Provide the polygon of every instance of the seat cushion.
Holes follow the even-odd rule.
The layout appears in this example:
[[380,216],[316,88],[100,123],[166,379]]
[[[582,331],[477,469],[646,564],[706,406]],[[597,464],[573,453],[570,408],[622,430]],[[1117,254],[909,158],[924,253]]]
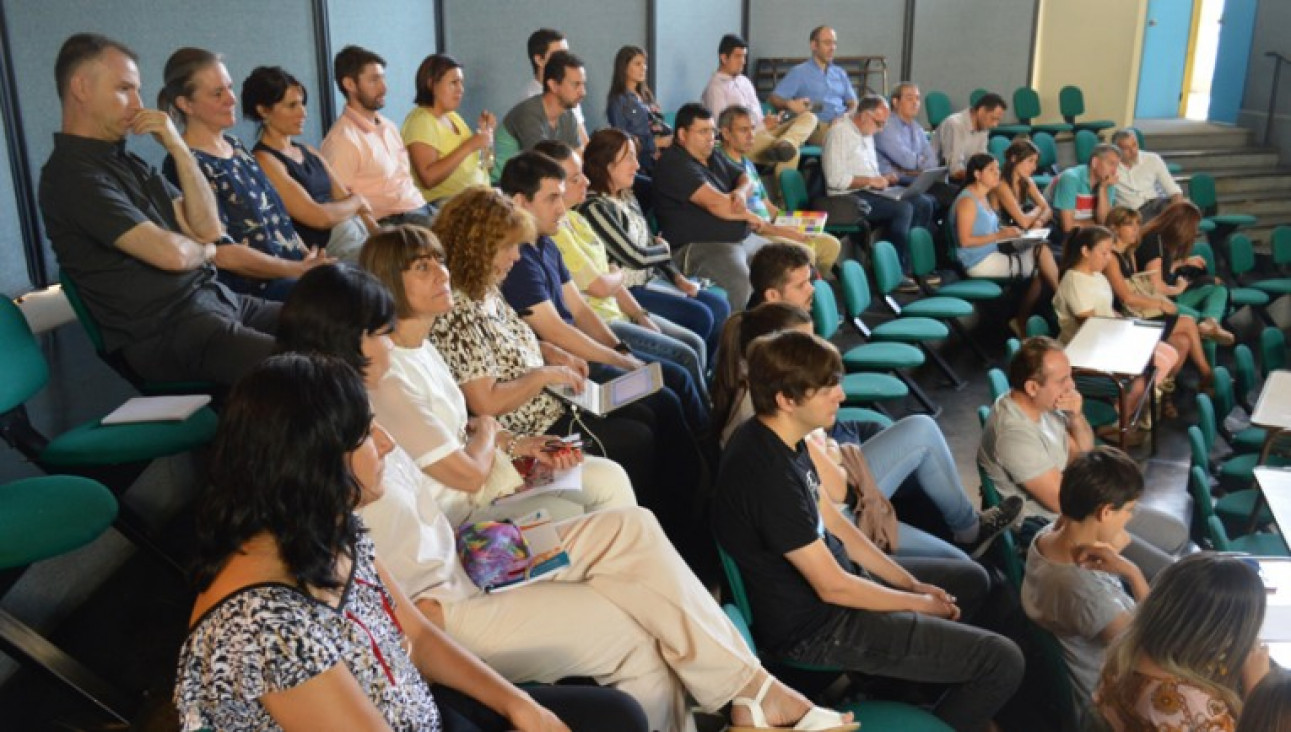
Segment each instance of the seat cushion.
[[0,569],[21,567],[74,550],[91,542],[112,524],[117,514],[117,503],[111,493],[97,481],[73,476],[45,476],[20,480],[0,486]]
[[915,317],[902,317],[881,324],[873,328],[872,333],[874,339],[884,341],[894,341],[906,343],[919,343],[948,338],[949,330],[945,324],[931,318]]
[[1252,484],[1254,479],[1253,470],[1259,463],[1259,454],[1241,454],[1229,457],[1219,468],[1218,475],[1226,490],[1232,491],[1238,488],[1244,488]]
[[1246,306],[1250,306],[1261,307],[1267,305],[1270,301],[1269,293],[1254,287],[1238,287],[1229,289],[1230,301],[1231,305],[1235,308]]
[[156,422],[110,425],[103,425],[97,420],[79,426],[53,439],[37,459],[39,463],[53,468],[123,464],[151,460],[188,451],[204,445],[213,439],[218,422],[216,414],[208,408],[202,408],[186,420],[179,422]]
[[1002,136],[1011,137],[1019,135],[1028,134],[1031,132],[1031,126],[1023,124],[1001,124],[990,130],[990,136]]
[[962,299],[946,296],[935,296],[913,301],[902,307],[903,315],[913,317],[927,317],[937,319],[943,319],[967,317],[973,313],[973,307],[970,303]]
[[918,367],[924,363],[925,355],[916,347],[905,343],[891,342],[877,342],[857,346],[844,353],[842,358],[846,371],[890,371]]
[[1231,213],[1227,214],[1219,214],[1209,217],[1217,224],[1237,227],[1252,226],[1256,224],[1258,220],[1257,217],[1249,214]]
[[1291,278],[1273,278],[1252,283],[1253,287],[1270,294],[1272,296],[1279,296],[1291,293]]
[[1209,218],[1203,218],[1199,225],[1199,231],[1203,233],[1208,233],[1213,231],[1217,228],[1215,222]]
[[850,404],[862,403],[870,403],[904,398],[908,393],[908,388],[901,380],[887,374],[869,373],[846,374],[842,380],[842,385],[845,396],[845,401]]
[[1248,427],[1233,434],[1230,444],[1236,453],[1257,453],[1262,450],[1267,433],[1265,429],[1257,427]]
[[1003,295],[1003,290],[999,284],[985,279],[965,279],[954,282],[944,284],[937,289],[938,295],[970,301],[981,301],[999,298]]
[[1084,399],[1082,411],[1088,423],[1094,428],[1112,424],[1117,424],[1119,419],[1115,406],[1107,402],[1090,399]]
[[1097,133],[1103,130],[1111,129],[1116,127],[1117,123],[1110,120],[1101,120],[1083,121],[1076,121],[1073,126],[1075,130],[1086,130]]
[[[1232,492],[1218,499],[1214,507],[1215,514],[1220,517],[1231,536],[1244,533],[1249,525],[1252,512],[1256,503],[1260,496],[1260,491],[1257,487]],[[1273,517],[1266,503],[1261,509],[1257,523],[1262,526],[1273,522]]]
[[1073,132],[1073,125],[1066,123],[1034,123],[1031,125],[1033,132],[1045,132],[1049,134],[1056,135],[1060,133]]
[[848,422],[867,423],[871,422],[879,424],[886,428],[893,424],[893,420],[889,417],[877,411],[865,408],[857,407],[844,407],[839,409],[836,415],[836,420],[842,422]]
[[839,712],[852,712],[855,721],[860,723],[863,730],[901,730],[901,732],[952,732],[952,728],[929,712],[918,707],[898,702],[867,699],[861,702],[837,707]]
[[1256,556],[1291,556],[1285,541],[1280,535],[1269,533],[1256,533],[1238,537],[1230,540],[1230,544],[1235,551],[1240,551]]

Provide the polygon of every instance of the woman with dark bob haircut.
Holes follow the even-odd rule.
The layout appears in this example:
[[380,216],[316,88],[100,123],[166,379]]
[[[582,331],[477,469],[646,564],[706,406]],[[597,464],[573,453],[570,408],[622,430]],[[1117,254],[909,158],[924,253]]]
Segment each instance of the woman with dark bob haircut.
[[[282,354],[262,363],[232,389],[212,452],[211,483],[201,496],[196,581],[199,593],[191,617],[191,631],[181,651],[175,697],[183,729],[506,730],[557,732],[570,729],[552,710],[572,700],[565,690],[517,690],[427,620],[389,577],[355,510],[382,497],[385,458],[394,444],[372,420],[364,387],[357,373],[344,361],[315,354]],[[580,689],[568,719],[575,729],[646,729],[642,711],[629,697],[610,689]]]
[[280,67],[261,66],[253,70],[242,84],[243,116],[259,124],[259,137],[252,151],[263,172],[280,196],[298,234],[308,245],[325,249],[329,256],[348,261],[353,260],[367,235],[379,229],[366,199],[340,185],[326,160],[314,148],[293,139],[303,133],[306,118],[307,90],[295,77]]

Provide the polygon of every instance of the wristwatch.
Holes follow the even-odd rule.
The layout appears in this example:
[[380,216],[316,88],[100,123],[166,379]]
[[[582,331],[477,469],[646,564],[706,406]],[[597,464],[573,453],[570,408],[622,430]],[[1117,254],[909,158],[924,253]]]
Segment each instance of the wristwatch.
[[624,355],[632,355],[633,351],[629,345],[622,341],[620,341],[613,346],[613,350]]

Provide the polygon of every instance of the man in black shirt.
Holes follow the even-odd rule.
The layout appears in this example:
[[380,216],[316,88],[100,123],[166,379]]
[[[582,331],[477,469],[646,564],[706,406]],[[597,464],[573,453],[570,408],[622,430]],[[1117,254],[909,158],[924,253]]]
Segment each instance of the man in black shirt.
[[714,155],[716,128],[712,115],[701,104],[689,103],[682,106],[676,117],[676,143],[663,150],[654,172],[653,193],[655,208],[663,236],[673,248],[674,259],[685,275],[710,278],[726,291],[733,311],[744,310],[750,294],[748,259],[766,240],[756,234],[770,224],[745,207],[753,181],[724,155]]
[[843,396],[839,383],[842,367],[840,354],[822,338],[800,332],[786,331],[755,340],[748,357],[748,382],[756,415],[737,430],[725,449],[717,483],[713,522],[720,546],[736,561],[748,589],[757,640],[767,657],[902,679],[951,685],[933,711],[957,730],[984,730],[997,710],[1012,696],[1023,674],[1023,659],[1018,647],[1004,637],[954,621],[974,615],[989,591],[989,578],[978,564],[960,560],[905,558],[895,561],[882,553],[836,507],[846,496],[846,473],[829,455],[820,429],[832,425]]
[[[56,77],[63,110],[62,132],[56,134],[54,150],[42,171],[38,195],[47,231],[61,267],[76,286],[103,334],[106,351],[118,354],[137,375],[148,381],[201,380],[229,384],[273,351],[279,305],[237,295],[215,281],[216,242],[223,235],[215,200],[189,149],[166,114],[142,107],[136,54],[122,44],[97,34],[76,34],[63,43],[56,64]],[[176,161],[180,191],[170,184],[153,168],[125,149],[126,136],[151,134]]]

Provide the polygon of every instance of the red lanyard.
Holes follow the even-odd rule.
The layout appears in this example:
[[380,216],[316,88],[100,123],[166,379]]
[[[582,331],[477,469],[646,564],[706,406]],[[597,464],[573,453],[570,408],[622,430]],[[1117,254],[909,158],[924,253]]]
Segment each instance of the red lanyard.
[[[397,682],[391,669],[375,637],[367,626],[350,610],[345,610],[345,616],[362,628],[368,636],[375,656],[392,686],[397,686]],[[403,629],[395,613],[389,597],[384,588],[377,584],[355,576],[355,582],[360,585],[374,589],[380,594],[382,605],[387,615],[394,625],[399,635],[403,636]]]

